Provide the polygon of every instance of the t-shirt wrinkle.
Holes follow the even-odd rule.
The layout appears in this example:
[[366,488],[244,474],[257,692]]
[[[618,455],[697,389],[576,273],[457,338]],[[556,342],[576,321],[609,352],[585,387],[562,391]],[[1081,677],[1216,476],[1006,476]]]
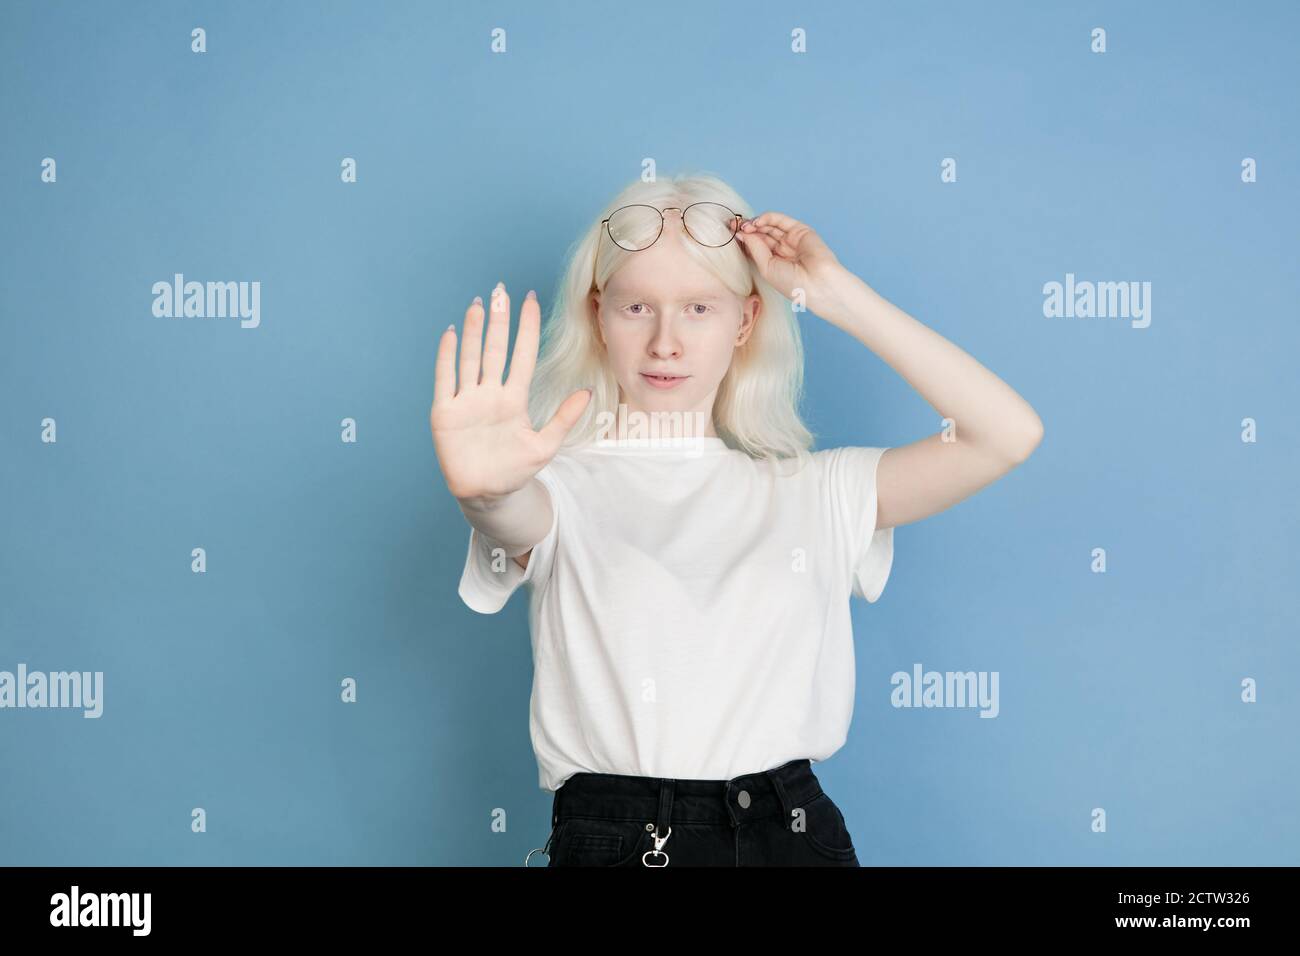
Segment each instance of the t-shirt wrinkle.
[[522,584],[526,588],[534,667],[529,728],[544,790],[553,791],[579,771],[687,779],[725,779],[778,766],[792,759],[825,760],[845,741],[853,710],[855,668],[850,596],[878,601],[892,568],[894,529],[875,530],[877,466],[885,447],[840,447],[808,453],[803,464],[755,460],[712,437],[672,449],[651,443],[563,448],[537,475],[551,496],[554,521],[523,570],[512,559],[494,568],[490,544],[473,529],[458,593],[468,607],[494,614]]

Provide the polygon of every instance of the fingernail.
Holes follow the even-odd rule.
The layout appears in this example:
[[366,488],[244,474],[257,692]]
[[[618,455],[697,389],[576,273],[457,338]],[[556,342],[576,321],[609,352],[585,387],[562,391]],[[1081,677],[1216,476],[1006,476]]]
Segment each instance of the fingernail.
[[481,306],[482,304],[482,300],[481,296],[476,295],[473,300],[472,305],[476,305]]
[[504,285],[503,281],[499,281],[494,290],[495,291],[500,291],[504,289]]
[[526,296],[526,300],[535,300],[536,298],[535,290],[530,289]]

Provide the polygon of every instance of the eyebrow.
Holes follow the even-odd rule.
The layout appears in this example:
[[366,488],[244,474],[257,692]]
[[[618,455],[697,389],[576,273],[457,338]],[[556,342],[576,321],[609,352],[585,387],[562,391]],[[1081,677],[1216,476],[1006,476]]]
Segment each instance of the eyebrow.
[[[717,293],[711,292],[696,292],[686,294],[682,299],[692,301],[723,301],[725,297]],[[649,297],[650,293],[640,290],[631,290],[612,293],[611,297],[617,299],[639,299]]]

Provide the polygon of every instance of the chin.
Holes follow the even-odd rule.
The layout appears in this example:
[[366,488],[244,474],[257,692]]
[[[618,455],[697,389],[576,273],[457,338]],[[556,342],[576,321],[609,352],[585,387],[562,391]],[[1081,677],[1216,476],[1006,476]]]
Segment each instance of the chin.
[[664,392],[649,386],[643,386],[637,393],[642,407],[649,411],[658,411],[671,412],[692,408],[694,403],[694,397],[685,391],[685,386],[681,386],[669,392]]

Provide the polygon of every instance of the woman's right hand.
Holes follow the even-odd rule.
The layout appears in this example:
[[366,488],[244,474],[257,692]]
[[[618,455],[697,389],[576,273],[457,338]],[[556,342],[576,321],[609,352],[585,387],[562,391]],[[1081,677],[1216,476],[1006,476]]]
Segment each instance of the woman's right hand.
[[509,494],[521,488],[552,459],[590,401],[590,390],[582,389],[569,396],[540,431],[534,430],[528,414],[528,395],[538,349],[541,319],[539,302],[531,291],[521,307],[517,337],[508,377],[502,382],[509,336],[510,301],[502,283],[491,296],[491,311],[484,343],[484,307],[476,302],[466,311],[459,369],[459,391],[455,366],[456,339],[454,323],[441,336],[436,360],[434,398],[430,418],[435,450],[449,491],[459,499],[491,498]]

